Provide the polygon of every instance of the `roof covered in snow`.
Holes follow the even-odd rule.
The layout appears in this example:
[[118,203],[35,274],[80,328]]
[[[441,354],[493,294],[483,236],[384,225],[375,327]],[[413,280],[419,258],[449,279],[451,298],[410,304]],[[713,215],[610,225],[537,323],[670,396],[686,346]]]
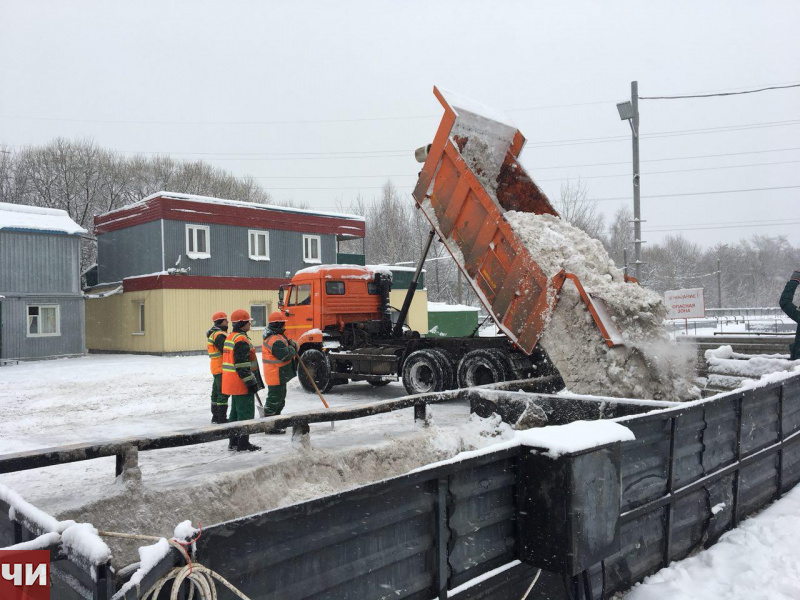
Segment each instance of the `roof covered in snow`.
[[479,312],[480,308],[467,305],[459,304],[450,304],[442,302],[436,302],[428,301],[428,312]]
[[86,230],[81,227],[70,218],[67,212],[63,210],[8,203],[0,203],[0,229],[60,233],[73,235],[86,233]]
[[184,200],[194,202],[233,206],[285,212],[334,217],[359,221],[366,220],[363,216],[345,213],[329,212],[310,209],[302,209],[290,207],[250,202],[238,201],[213,197],[164,191],[160,191],[150,195],[135,203],[130,204],[103,214],[103,216],[112,215],[118,212],[136,207],[156,198],[165,198],[175,200]]

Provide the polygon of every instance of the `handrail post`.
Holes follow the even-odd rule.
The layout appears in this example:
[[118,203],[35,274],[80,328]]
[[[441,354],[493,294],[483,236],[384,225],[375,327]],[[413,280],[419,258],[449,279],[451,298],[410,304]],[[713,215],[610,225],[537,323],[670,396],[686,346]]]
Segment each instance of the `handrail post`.
[[120,452],[116,454],[116,478],[122,477],[122,481],[126,482],[135,482],[140,483],[142,479],[141,472],[138,463],[138,448],[134,445],[127,445]]

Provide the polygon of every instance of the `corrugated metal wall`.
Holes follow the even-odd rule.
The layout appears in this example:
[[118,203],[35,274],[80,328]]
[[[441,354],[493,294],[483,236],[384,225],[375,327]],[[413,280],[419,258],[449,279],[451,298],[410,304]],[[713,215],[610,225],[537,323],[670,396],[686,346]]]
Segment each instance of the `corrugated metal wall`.
[[80,293],[79,265],[79,237],[73,236],[6,231],[0,231],[0,294],[11,293]]
[[[8,297],[2,299],[2,323],[0,327],[2,338],[2,359],[17,359],[40,358],[82,354],[84,350],[84,301],[82,297],[36,296],[18,298]],[[27,337],[27,308],[28,304],[57,304],[60,308],[60,336]]]
[[[210,315],[221,309],[229,314],[239,307],[249,311],[252,305],[267,305],[267,313],[277,309],[278,292],[273,290],[182,290],[168,289],[131,292],[86,301],[86,346],[91,351],[120,351],[154,353],[198,351],[206,349],[204,334],[210,325]],[[408,322],[411,328],[424,333],[427,329],[427,292],[421,289],[416,294],[409,313]],[[135,335],[138,304],[145,301],[146,321],[146,331],[144,335]],[[405,290],[397,290],[390,293],[390,303],[394,306],[401,306],[405,294]],[[251,338],[255,342],[260,341],[263,330],[255,328]]]
[[120,281],[125,277],[162,271],[161,246],[161,228],[160,221],[154,221],[143,224],[98,235],[98,275],[100,283]]
[[[189,259],[186,254],[186,222],[172,221],[164,221],[165,245],[165,261],[167,267],[174,266],[179,256],[182,256],[180,267],[191,267],[190,275],[211,276],[263,277],[283,278],[288,270],[292,275],[298,270],[311,266],[303,261],[303,233],[298,232],[274,230],[269,231],[269,261],[257,261],[249,258],[248,241],[248,228],[214,224],[210,224],[210,259]],[[336,241],[334,235],[321,235],[322,264],[336,264]],[[313,232],[307,232],[312,235],[318,235]]]
[[[211,325],[210,316],[219,309],[231,314],[237,307],[250,311],[251,305],[266,305],[268,314],[277,304],[277,292],[269,290],[151,290],[125,293],[103,298],[87,300],[86,336],[88,349],[96,351],[120,351],[154,353],[201,351],[206,349],[205,333]],[[136,335],[138,306],[142,301],[145,305],[145,335]],[[254,328],[250,336],[253,343],[260,343],[263,329]]]

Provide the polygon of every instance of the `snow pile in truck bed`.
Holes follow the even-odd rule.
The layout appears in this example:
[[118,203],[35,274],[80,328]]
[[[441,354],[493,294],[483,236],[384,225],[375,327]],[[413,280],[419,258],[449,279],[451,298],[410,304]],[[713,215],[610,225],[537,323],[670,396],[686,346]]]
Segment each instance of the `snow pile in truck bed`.
[[556,308],[552,312],[540,342],[558,369],[571,392],[666,400],[682,400],[696,397],[697,391],[693,384],[695,356],[692,347],[672,342],[663,325],[667,310],[658,295],[638,285],[625,282],[623,272],[616,267],[600,242],[556,216],[509,211],[504,214],[506,219],[548,277],[552,277],[563,269],[577,276],[588,293],[603,300],[622,334],[625,344],[612,348],[607,347],[598,328],[572,282],[568,280],[563,287]]

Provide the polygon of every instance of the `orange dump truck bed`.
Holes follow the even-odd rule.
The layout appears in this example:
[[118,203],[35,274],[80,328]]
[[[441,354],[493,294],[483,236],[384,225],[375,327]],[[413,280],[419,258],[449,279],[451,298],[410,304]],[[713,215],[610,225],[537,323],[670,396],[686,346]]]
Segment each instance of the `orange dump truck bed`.
[[544,329],[549,311],[557,303],[558,294],[566,279],[574,282],[609,346],[621,343],[621,338],[600,302],[589,297],[575,276],[562,272],[549,279],[503,216],[505,210],[559,215],[517,159],[525,142],[523,135],[501,113],[452,93],[433,88],[435,94],[446,111],[425,160],[412,196],[502,331],[526,353],[532,352]]

